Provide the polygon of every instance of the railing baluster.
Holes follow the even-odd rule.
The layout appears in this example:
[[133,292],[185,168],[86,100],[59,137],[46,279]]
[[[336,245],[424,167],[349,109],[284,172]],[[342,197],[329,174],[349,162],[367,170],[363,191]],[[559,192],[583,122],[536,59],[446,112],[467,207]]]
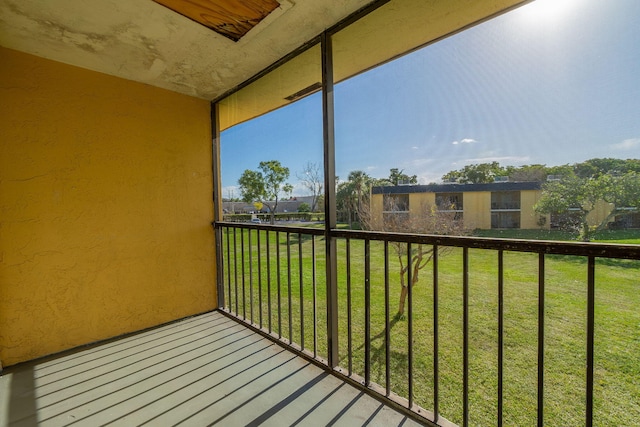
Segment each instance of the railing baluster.
[[240,274],[242,274],[242,319],[247,320],[247,296],[245,288],[245,276],[244,272],[246,268],[244,260],[244,227],[240,231]]
[[290,234],[288,231],[286,234],[287,251],[286,249],[287,259],[287,282],[288,316],[288,336],[289,344],[293,344],[292,318],[292,285],[291,262],[291,247]]
[[253,266],[252,245],[252,241],[251,237],[252,235],[252,231],[250,228],[248,231],[248,248],[249,270],[249,301],[250,321],[252,325],[254,323],[253,308]]
[[259,324],[260,328],[263,328],[263,308],[262,295],[263,291],[262,276],[262,266],[261,261],[262,257],[261,244],[261,232],[258,228],[256,235],[257,253],[258,251],[257,258],[258,282],[258,306]]
[[303,288],[303,271],[302,248],[302,234],[298,232],[298,258],[299,276],[300,296],[299,294],[300,308],[300,322],[301,340],[300,344],[302,351],[305,347],[304,324],[304,303],[303,299],[304,295]]
[[231,311],[232,304],[231,297],[231,281],[232,283],[231,276],[231,260],[230,237],[229,229],[227,227],[226,232],[227,256],[227,281],[228,293],[227,297],[228,309],[230,313]]
[[238,269],[237,262],[238,258],[237,253],[237,235],[235,227],[234,230],[233,236],[234,256],[234,274],[235,306],[235,314],[237,315],[239,314],[238,303]]
[[538,272],[539,277],[538,290],[538,368],[537,401],[537,426],[542,427],[544,424],[544,334],[545,292],[545,253],[539,253]]
[[271,245],[269,236],[270,234],[269,230],[265,230],[266,249],[267,267],[267,307],[268,325],[268,329],[269,333],[272,333],[272,302],[271,293],[272,295],[271,286],[271,262],[270,249]]
[[240,229],[240,233],[241,265],[241,278],[242,300],[242,316],[245,321],[246,319],[246,301],[245,278],[245,256],[244,233],[245,229]]
[[314,358],[318,357],[317,356],[317,296],[316,265],[315,238],[313,234],[311,237],[312,269],[312,282],[313,296],[312,294],[313,302],[313,350]]
[[463,427],[468,426],[469,422],[469,340],[469,277],[468,273],[469,257],[469,251],[467,247],[463,247],[463,252]]
[[347,332],[348,372],[350,377],[352,374],[352,329],[351,324],[352,326],[351,287],[351,264],[350,241],[349,239],[346,239],[346,276],[347,298]]
[[365,240],[364,245],[364,256],[365,266],[364,264],[365,272],[364,282],[365,288],[365,360],[365,386],[369,386],[371,381],[370,370],[371,346],[371,312],[370,271],[370,240]]
[[[407,264],[408,305],[407,318],[408,334],[407,338],[408,352],[408,405],[410,409],[413,407],[413,334],[413,288],[412,284],[413,278],[413,267],[412,244],[408,242],[407,247],[407,253],[408,257]],[[419,246],[418,251],[422,249]]]
[[586,399],[586,415],[585,426],[590,427],[593,425],[594,371],[594,344],[595,322],[595,257],[589,255],[588,260],[588,271],[587,284],[588,288],[587,297],[587,343]]
[[502,250],[498,250],[498,255],[498,384],[497,421],[498,427],[502,427],[503,423],[503,371],[504,349],[504,269],[503,262],[504,254]]
[[384,240],[384,282],[385,290],[384,288],[385,308],[385,382],[386,396],[390,396],[391,390],[390,361],[390,318],[390,298],[389,265],[389,242]]
[[433,346],[434,358],[433,362],[434,366],[434,421],[437,422],[439,418],[439,323],[438,318],[439,300],[438,302],[439,294],[438,284],[439,286],[438,268],[439,264],[438,253],[439,249],[437,245],[433,245],[433,257],[432,261],[433,267],[433,320],[434,324],[433,339]]
[[277,291],[277,300],[278,310],[277,314],[278,320],[278,337],[282,339],[282,318],[281,314],[282,310],[281,301],[281,274],[280,251],[280,232],[276,231],[276,257]]

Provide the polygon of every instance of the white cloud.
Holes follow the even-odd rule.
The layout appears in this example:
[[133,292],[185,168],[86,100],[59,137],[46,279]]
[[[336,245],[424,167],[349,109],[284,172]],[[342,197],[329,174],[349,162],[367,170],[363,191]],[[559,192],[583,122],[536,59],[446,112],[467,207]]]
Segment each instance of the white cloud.
[[457,140],[452,142],[452,145],[467,144],[476,143],[477,141],[477,140],[470,138],[465,138],[463,139],[457,142]]
[[640,148],[640,138],[632,138],[630,139],[626,139],[619,143],[613,144],[611,146],[613,149],[626,151],[631,150],[636,148]]
[[420,149],[419,148],[418,146],[412,146],[411,149],[416,150]]

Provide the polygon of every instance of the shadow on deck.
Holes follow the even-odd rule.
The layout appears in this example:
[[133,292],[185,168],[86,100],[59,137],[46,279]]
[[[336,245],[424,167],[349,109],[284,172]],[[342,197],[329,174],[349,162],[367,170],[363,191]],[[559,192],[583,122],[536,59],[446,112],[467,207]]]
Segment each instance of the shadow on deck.
[[16,426],[187,425],[215,425],[234,426],[257,425],[341,425],[350,426],[379,425],[383,426],[418,425],[413,421],[307,361],[221,314],[212,312],[138,334],[71,353],[6,369],[0,379],[0,426]]

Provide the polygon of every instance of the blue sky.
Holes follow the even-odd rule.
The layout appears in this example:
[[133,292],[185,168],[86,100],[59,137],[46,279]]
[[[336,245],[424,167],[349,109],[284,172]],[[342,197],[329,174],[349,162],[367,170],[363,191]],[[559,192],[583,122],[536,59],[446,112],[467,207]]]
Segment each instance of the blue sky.
[[[640,158],[640,25],[640,0],[538,0],[533,3],[338,84],[335,89],[336,123],[336,173],[343,179],[353,170],[363,170],[375,177],[385,177],[394,166],[418,176],[421,183],[438,182],[443,174],[469,164],[498,161],[504,166],[538,163],[553,165],[579,162],[596,157]],[[255,169],[261,160],[278,159],[291,170],[291,183],[296,185],[296,176],[307,162],[322,164],[321,98],[315,94],[286,107],[224,131],[221,144],[223,197],[240,197],[236,181],[245,169]],[[294,194],[303,195],[304,191],[298,186]]]

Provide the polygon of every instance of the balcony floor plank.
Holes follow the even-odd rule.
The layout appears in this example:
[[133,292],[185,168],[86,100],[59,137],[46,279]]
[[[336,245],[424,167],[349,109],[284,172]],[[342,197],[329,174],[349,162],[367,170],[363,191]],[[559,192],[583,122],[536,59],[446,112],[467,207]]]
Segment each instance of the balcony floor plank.
[[210,425],[238,426],[251,425],[332,425],[411,426],[417,423],[299,357],[221,314],[212,312],[121,339],[6,369],[0,377],[0,426],[62,426],[141,425],[156,426],[179,425],[191,426]]

